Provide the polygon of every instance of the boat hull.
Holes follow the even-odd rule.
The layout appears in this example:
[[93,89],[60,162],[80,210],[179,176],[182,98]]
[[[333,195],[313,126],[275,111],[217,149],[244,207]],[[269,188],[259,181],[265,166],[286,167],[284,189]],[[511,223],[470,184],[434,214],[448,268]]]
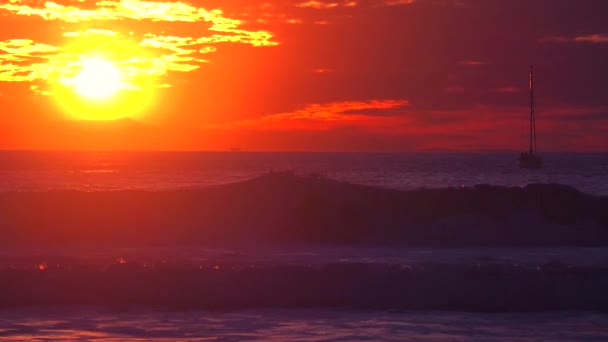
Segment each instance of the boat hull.
[[541,157],[537,154],[528,152],[523,152],[520,154],[519,161],[519,167],[522,168],[531,169],[535,169],[542,168],[543,165]]

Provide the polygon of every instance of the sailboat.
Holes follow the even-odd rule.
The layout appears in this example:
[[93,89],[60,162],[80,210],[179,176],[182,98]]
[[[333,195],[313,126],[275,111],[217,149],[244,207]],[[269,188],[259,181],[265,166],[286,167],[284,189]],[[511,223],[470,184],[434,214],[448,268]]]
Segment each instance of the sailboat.
[[534,87],[534,81],[533,66],[530,66],[529,80],[530,96],[530,125],[529,146],[529,150],[526,152],[522,152],[519,157],[519,164],[520,168],[537,169],[542,167],[542,160],[540,156],[537,152],[536,134],[535,119],[535,110]]

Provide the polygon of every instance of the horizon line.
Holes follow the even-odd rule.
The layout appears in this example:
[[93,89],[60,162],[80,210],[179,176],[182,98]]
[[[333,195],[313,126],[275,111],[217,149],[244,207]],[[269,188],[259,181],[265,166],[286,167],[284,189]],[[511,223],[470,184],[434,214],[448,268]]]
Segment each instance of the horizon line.
[[[425,153],[520,153],[520,150],[510,149],[465,149],[461,150],[439,149],[417,150],[372,150],[368,151],[362,150],[358,151],[352,150],[240,150],[234,151],[230,149],[213,150],[195,149],[185,149],[179,150],[165,149],[135,149],[131,150],[127,149],[122,150],[104,149],[10,149],[0,148],[0,153],[13,152],[24,152],[73,153],[77,152],[82,153],[174,153],[227,153],[231,154],[248,153],[317,153],[332,153],[355,154],[359,153],[376,154]],[[580,150],[551,150],[541,151],[540,155],[544,153],[553,154],[561,153],[584,154],[608,154],[608,149],[599,151],[591,150],[586,151]]]

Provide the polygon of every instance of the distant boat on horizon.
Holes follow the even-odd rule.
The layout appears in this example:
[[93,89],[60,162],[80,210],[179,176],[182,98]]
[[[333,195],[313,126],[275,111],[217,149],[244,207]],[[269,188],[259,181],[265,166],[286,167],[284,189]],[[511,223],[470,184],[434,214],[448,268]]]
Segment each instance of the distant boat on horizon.
[[519,164],[520,168],[533,169],[537,169],[542,167],[542,160],[540,156],[537,152],[537,142],[535,122],[535,110],[534,87],[534,80],[533,67],[531,64],[530,69],[529,77],[530,99],[530,119],[529,150],[526,152],[521,152],[519,158]]

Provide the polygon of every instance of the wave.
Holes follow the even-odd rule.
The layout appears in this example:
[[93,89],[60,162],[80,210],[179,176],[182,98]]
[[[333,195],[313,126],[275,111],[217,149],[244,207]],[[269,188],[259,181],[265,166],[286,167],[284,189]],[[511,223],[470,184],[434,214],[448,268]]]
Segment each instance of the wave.
[[462,188],[428,189],[405,191],[344,183],[319,176],[299,176],[289,173],[274,172],[247,181],[195,190],[90,192],[74,191],[24,192],[0,193],[0,244],[5,246],[32,245],[50,246],[59,245],[81,245],[141,246],[174,245],[218,246],[248,244],[296,244],[300,243],[453,247],[458,246],[608,246],[608,198],[589,195],[567,186],[556,184],[532,184],[522,187],[508,187],[485,185]]

